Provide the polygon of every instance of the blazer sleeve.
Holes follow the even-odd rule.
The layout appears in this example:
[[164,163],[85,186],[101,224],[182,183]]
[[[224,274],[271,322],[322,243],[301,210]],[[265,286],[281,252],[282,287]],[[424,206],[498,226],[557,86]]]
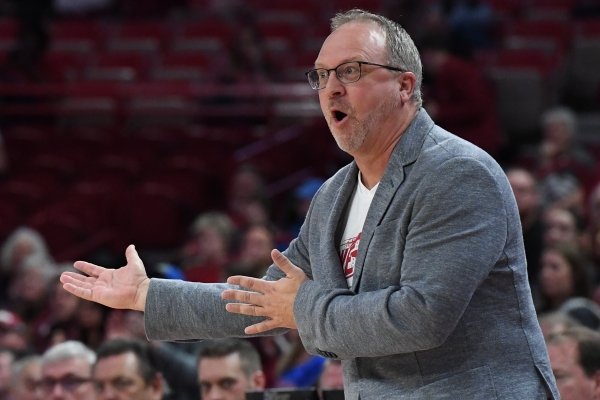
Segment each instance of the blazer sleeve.
[[[396,221],[406,224],[406,237],[390,237],[389,240],[404,241],[404,248],[400,265],[390,267],[401,269],[399,282],[375,290],[353,293],[326,288],[317,281],[305,281],[300,288],[294,305],[295,315],[302,341],[309,352],[323,354],[324,350],[342,359],[383,356],[429,349],[441,345],[455,328],[477,288],[503,256],[507,238],[508,223],[506,205],[508,193],[489,166],[472,157],[455,157],[436,166],[420,181],[410,203],[402,206],[410,209],[408,218]],[[365,265],[377,257],[385,256],[378,249],[368,247]],[[387,223],[394,223],[394,216],[388,216]]]

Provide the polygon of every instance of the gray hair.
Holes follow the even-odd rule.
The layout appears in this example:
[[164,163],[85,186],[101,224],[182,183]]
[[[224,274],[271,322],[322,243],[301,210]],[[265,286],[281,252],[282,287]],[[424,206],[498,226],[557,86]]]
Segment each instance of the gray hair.
[[81,342],[73,340],[62,342],[51,347],[42,355],[42,365],[46,365],[52,363],[77,358],[83,359],[92,367],[96,360],[96,354],[89,348]]
[[50,259],[50,256],[45,239],[43,237],[40,233],[33,229],[26,227],[19,227],[12,232],[4,242],[0,251],[0,267],[3,272],[10,272],[11,269],[17,267],[16,265],[12,265],[12,257],[16,247],[25,240],[30,243],[32,247],[32,254],[41,254]]
[[577,127],[577,119],[573,111],[566,107],[556,107],[550,109],[543,113],[541,120],[542,126],[545,127],[551,124],[556,123],[563,123],[567,126],[567,131],[572,135],[576,134]]
[[41,364],[41,356],[37,355],[31,355],[24,357],[13,362],[11,366],[11,374],[12,378],[11,380],[13,383],[16,382],[17,378],[22,372],[25,368],[32,364]]
[[343,25],[352,22],[374,22],[385,33],[388,56],[388,62],[393,65],[414,73],[416,81],[412,97],[413,101],[417,107],[421,107],[422,103],[422,94],[421,90],[422,80],[422,65],[419,52],[413,40],[403,27],[399,24],[385,17],[359,9],[353,9],[345,12],[336,14],[331,20],[331,32],[333,32]]

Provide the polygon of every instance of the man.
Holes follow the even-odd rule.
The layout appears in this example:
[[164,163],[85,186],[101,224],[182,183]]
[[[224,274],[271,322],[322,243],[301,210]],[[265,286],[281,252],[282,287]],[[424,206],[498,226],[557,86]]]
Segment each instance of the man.
[[518,208],[522,227],[527,263],[529,282],[532,287],[537,287],[539,282],[540,260],[543,247],[543,238],[544,228],[542,218],[542,210],[539,196],[538,183],[536,179],[530,171],[516,166],[505,171],[514,194]]
[[183,339],[278,333],[282,328],[297,329],[307,352],[342,360],[347,400],[394,398],[492,399],[497,398],[534,399],[558,398],[541,331],[536,318],[528,282],[519,214],[507,178],[497,163],[484,151],[436,126],[421,106],[421,63],[414,42],[399,25],[383,17],[355,9],[333,18],[332,31],[322,46],[313,70],[307,73],[311,87],[317,89],[322,111],[338,145],[355,159],[330,178],[315,195],[298,237],[291,242],[285,254],[273,250],[273,262],[264,279],[235,276],[228,279],[229,286],[148,279],[133,245],[126,250],[127,266],[114,270],[79,261],[75,266],[89,276],[66,273],[61,277],[65,289],[81,297],[115,307],[145,310],[145,331],[150,339]]
[[162,400],[164,389],[164,384],[162,375],[155,367],[146,343],[134,340],[115,339],[103,343],[97,350],[97,359],[93,369],[93,381],[97,395],[97,400]]
[[94,388],[91,382],[91,371],[96,357],[94,352],[88,348],[83,343],[76,341],[67,341],[55,345],[50,348],[43,354],[42,359],[41,372],[42,370],[41,389],[44,400],[95,400]]
[[43,399],[40,386],[41,378],[41,356],[33,355],[18,360],[14,362],[12,368],[10,392],[9,398],[12,400],[41,400]]
[[243,339],[223,339],[204,344],[198,359],[198,380],[200,384],[201,398],[205,400],[244,400],[247,391],[264,389],[266,380],[262,369],[260,357],[257,351],[250,342]]
[[600,334],[588,328],[582,327],[574,327],[549,336],[547,340],[548,352],[560,395],[562,400],[600,400]]

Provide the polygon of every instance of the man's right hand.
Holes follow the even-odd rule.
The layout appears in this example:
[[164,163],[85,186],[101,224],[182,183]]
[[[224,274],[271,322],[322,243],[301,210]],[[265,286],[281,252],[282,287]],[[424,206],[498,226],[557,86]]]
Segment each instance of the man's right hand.
[[127,246],[126,253],[127,265],[117,269],[110,269],[82,261],[75,262],[74,267],[84,273],[85,275],[74,272],[65,272],[61,274],[60,280],[63,284],[63,288],[69,292],[83,299],[96,302],[112,308],[144,311],[147,293],[150,280],[146,273],[143,263],[133,245]]

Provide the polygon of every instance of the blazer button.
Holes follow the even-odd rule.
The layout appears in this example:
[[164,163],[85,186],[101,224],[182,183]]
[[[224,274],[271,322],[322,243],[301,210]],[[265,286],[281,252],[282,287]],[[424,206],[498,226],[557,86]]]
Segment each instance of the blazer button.
[[318,349],[315,351],[320,355],[324,357],[331,358],[338,358],[338,356],[336,353],[325,351]]

